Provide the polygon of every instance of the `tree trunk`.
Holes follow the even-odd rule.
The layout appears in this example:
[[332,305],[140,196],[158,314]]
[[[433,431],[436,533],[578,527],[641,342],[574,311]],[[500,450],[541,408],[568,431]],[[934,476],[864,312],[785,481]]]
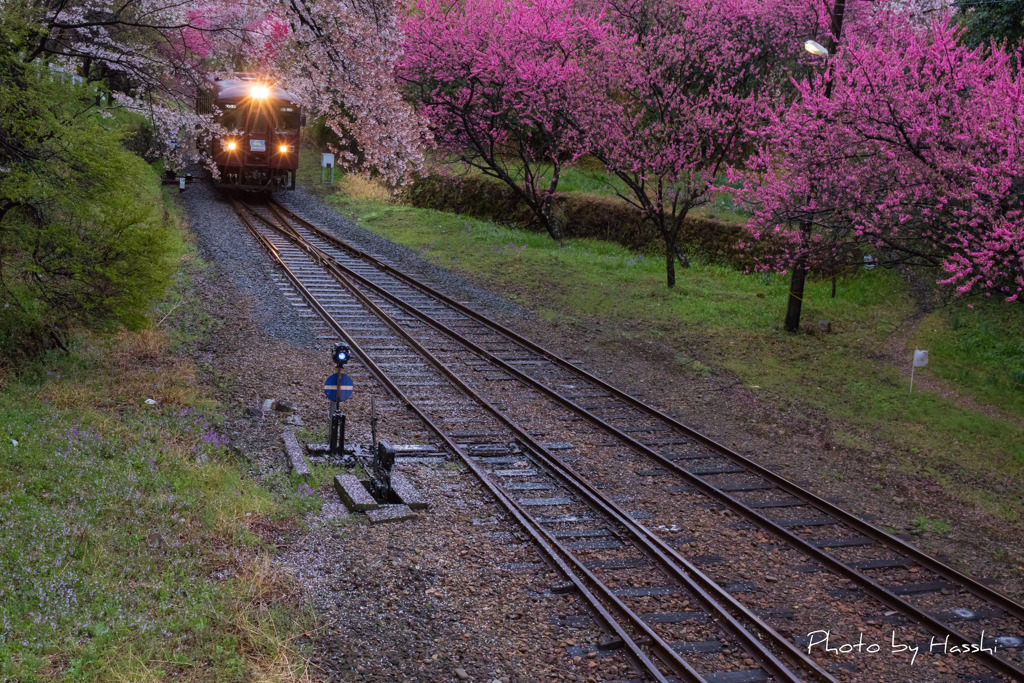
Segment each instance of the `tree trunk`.
[[681,267],[685,268],[689,268],[690,264],[688,258],[684,252],[680,248],[677,241],[673,240],[673,248],[674,252],[680,263]]
[[675,268],[674,266],[676,257],[672,246],[666,244],[666,258],[667,280],[667,287],[674,288],[675,284]]
[[785,329],[789,332],[797,332],[799,329],[804,288],[807,272],[807,259],[805,255],[801,255],[793,264],[788,302],[785,320]]
[[558,220],[555,218],[553,208],[549,202],[542,202],[538,213],[549,235],[560,245],[562,244],[563,236]]

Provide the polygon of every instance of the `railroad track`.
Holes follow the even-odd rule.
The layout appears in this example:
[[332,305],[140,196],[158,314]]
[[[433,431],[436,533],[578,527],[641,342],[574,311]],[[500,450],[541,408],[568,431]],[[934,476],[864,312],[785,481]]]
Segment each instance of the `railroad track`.
[[[835,623],[856,633],[856,618],[878,629],[903,628],[908,647],[928,637],[995,646],[996,652],[972,652],[966,657],[942,660],[913,680],[987,680],[1024,680],[1019,636],[1024,635],[1024,607],[697,432],[413,278],[398,271],[272,202],[268,205],[235,205],[239,215],[310,307],[353,346],[371,374],[427,424],[447,452],[462,459],[591,605],[597,621],[611,637],[606,647],[626,649],[636,665],[654,680],[760,681],[765,680],[901,680],[875,677],[886,667],[877,661],[860,670],[842,670],[823,648],[806,653],[815,615],[794,614],[793,603],[811,597],[823,629]],[[737,575],[737,567],[754,567],[755,577]],[[566,437],[560,444],[545,440],[550,433]],[[981,630],[1002,640],[979,641]]]

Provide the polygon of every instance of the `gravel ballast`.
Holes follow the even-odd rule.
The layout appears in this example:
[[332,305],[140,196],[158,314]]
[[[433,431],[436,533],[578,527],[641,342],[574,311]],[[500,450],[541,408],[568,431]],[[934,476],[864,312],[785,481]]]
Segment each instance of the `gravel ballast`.
[[315,348],[316,341],[310,330],[269,277],[273,267],[268,257],[239,221],[225,195],[206,183],[193,183],[187,190],[182,203],[189,226],[196,237],[200,255],[213,263],[243,296],[259,304],[251,308],[253,319],[271,338],[307,348]]
[[[442,464],[402,465],[403,473],[431,503],[412,520],[371,526],[365,515],[350,514],[338,500],[328,475],[308,479],[324,506],[300,520],[300,532],[271,539],[282,550],[277,562],[294,577],[296,591],[318,611],[321,627],[309,636],[311,673],[316,680],[400,681],[473,680],[492,682],[556,680],[576,681],[627,680],[636,675],[620,653],[590,656],[601,634],[573,595],[553,594],[549,589],[566,581],[546,564],[532,545],[522,541],[495,501],[463,466]],[[181,200],[203,257],[214,264],[202,286],[204,312],[216,321],[208,337],[193,350],[214,377],[232,376],[225,400],[232,405],[224,429],[234,450],[250,462],[250,474],[285,496],[303,495],[290,478],[282,435],[297,414],[307,425],[296,433],[309,441],[325,441],[326,405],[320,384],[331,369],[327,355],[332,343],[315,337],[316,326],[306,325],[270,278],[271,263],[235,216],[229,204],[212,189],[196,183]],[[368,443],[370,399],[375,397],[381,410],[380,435],[394,443],[424,443],[425,427],[393,402],[356,360],[345,368],[358,388],[346,405],[349,443]],[[259,409],[270,398],[294,404],[295,413]],[[465,285],[454,277],[449,284],[454,290]]]
[[314,223],[396,268],[425,279],[450,296],[464,302],[479,310],[486,309],[494,313],[512,317],[531,317],[529,312],[493,292],[476,286],[456,273],[425,261],[416,251],[390,241],[358,225],[348,218],[339,214],[323,204],[321,200],[312,194],[300,188],[292,193],[286,193],[279,197],[279,201],[288,208]]

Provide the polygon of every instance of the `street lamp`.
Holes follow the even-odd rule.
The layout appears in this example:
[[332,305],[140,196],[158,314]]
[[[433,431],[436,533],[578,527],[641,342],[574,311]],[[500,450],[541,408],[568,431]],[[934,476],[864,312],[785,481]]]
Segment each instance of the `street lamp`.
[[808,52],[816,56],[828,58],[829,52],[825,47],[813,40],[808,39],[804,43],[804,49]]

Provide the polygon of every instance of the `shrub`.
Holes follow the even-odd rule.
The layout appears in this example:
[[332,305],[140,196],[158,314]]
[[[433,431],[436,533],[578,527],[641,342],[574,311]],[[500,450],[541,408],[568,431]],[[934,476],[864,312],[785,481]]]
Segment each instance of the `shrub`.
[[157,173],[122,145],[124,126],[96,114],[94,92],[43,66],[21,64],[14,54],[0,50],[0,120],[5,122],[0,155],[0,350],[7,360],[30,357],[50,345],[63,345],[68,334],[75,329],[107,329],[119,326],[140,327],[151,298],[163,290],[173,269],[174,238],[162,209]]

